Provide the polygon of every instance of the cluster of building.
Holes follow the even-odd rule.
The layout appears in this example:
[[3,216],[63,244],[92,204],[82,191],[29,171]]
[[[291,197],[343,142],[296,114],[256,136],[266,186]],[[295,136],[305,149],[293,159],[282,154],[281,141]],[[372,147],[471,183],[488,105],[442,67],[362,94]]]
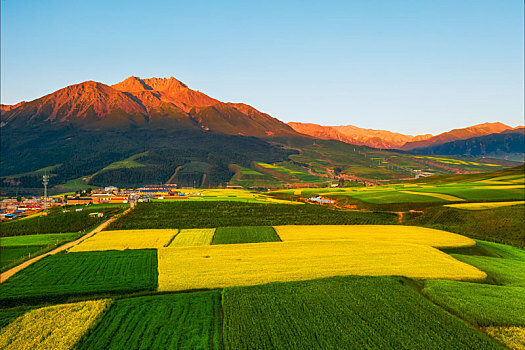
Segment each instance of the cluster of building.
[[132,207],[138,202],[149,201],[153,199],[184,199],[190,196],[202,196],[203,194],[199,192],[185,193],[184,190],[178,190],[176,185],[172,184],[166,185],[158,185],[146,186],[136,189],[119,189],[112,186],[101,189],[96,189],[89,192],[82,192],[79,194],[48,197],[16,198],[8,198],[0,201],[0,220],[6,220],[17,219],[43,211],[47,208],[58,206],[72,206],[96,204],[119,203],[129,203]]
[[6,220],[15,219],[38,213],[43,210],[46,206],[50,206],[52,201],[50,198],[47,202],[42,198],[38,198],[7,198],[0,201],[0,220]]
[[67,205],[80,205],[95,204],[118,203],[129,203],[131,206],[138,202],[148,201],[152,199],[184,199],[191,195],[203,195],[200,193],[185,193],[177,189],[176,184],[168,184],[166,185],[154,185],[146,186],[136,189],[119,189],[113,186],[98,190],[94,190],[89,193],[84,193],[83,195],[67,196],[64,198]]

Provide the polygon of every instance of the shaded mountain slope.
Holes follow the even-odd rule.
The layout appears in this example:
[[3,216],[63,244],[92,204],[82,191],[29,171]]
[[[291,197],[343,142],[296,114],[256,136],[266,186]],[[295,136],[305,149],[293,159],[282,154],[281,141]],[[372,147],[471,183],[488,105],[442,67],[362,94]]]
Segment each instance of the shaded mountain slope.
[[412,152],[420,154],[430,154],[476,157],[487,157],[498,158],[521,161],[525,160],[525,128],[514,129],[488,135],[470,138],[463,140],[458,140],[428,147],[413,149]]
[[425,140],[414,141],[408,142],[401,147],[402,150],[409,150],[426,147],[433,145],[437,145],[452,141],[460,140],[502,132],[513,128],[507,125],[497,122],[495,123],[485,123],[472,126],[466,128],[456,129],[434,136]]

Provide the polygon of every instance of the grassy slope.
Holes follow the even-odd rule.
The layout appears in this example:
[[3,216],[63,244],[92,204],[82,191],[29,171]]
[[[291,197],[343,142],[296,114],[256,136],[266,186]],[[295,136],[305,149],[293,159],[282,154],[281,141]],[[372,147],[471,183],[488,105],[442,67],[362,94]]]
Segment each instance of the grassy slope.
[[439,280],[427,280],[423,292],[435,302],[440,305],[472,323],[481,326],[525,326],[525,250],[518,248],[488,242],[478,241],[479,246],[501,257],[452,254],[455,258],[470,264],[486,272],[491,280],[501,285],[491,285]]
[[245,227],[219,227],[215,233],[211,244],[225,244],[248,243],[271,242],[278,242],[281,240],[272,226],[247,226]]
[[480,326],[525,326],[525,300],[523,297],[525,294],[525,288],[521,287],[511,287],[462,282],[439,280],[429,280],[425,282],[424,294],[428,296],[432,301],[471,323]]
[[243,349],[290,348],[319,348],[328,349],[351,348],[367,349],[388,348],[438,349],[447,348],[499,348],[496,344],[474,329],[448,314],[399,283],[395,278],[385,277],[338,277],[304,282],[276,283],[244,288],[226,288],[223,293],[224,321],[224,340],[227,348]]
[[490,210],[474,211],[468,211],[459,209],[440,206],[440,207],[427,208],[423,215],[415,214],[405,216],[404,224],[422,226],[440,229],[465,235],[470,237],[512,245],[525,248],[525,227],[523,224],[523,213],[525,209],[524,205],[511,206],[496,208]]

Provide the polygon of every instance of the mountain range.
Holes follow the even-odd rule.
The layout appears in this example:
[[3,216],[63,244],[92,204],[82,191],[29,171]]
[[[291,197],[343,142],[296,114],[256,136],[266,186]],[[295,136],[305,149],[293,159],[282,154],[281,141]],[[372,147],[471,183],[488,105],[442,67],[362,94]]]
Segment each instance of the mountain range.
[[384,130],[377,130],[360,128],[352,125],[338,126],[324,126],[316,124],[306,123],[291,122],[287,124],[299,132],[316,138],[338,140],[347,143],[385,149],[396,149],[409,151],[410,150],[440,145],[449,142],[509,131],[519,129],[498,122],[492,123],[484,123],[460,129],[456,129],[436,135],[427,134],[414,136],[391,132]]
[[[214,186],[226,183],[235,175],[247,168],[263,170],[256,164],[286,162],[288,170],[275,171],[266,178],[279,178],[288,171],[303,172],[302,179],[342,176],[349,178],[375,177],[381,179],[406,177],[407,169],[391,160],[388,169],[366,154],[373,154],[386,158],[395,153],[381,153],[374,149],[397,149],[425,154],[424,147],[443,145],[449,142],[512,130],[509,126],[499,123],[486,123],[437,135],[405,135],[382,130],[363,129],[351,125],[330,127],[313,124],[285,123],[244,103],[222,102],[188,86],[175,78],[141,78],[132,76],[119,83],[112,85],[89,81],[69,86],[32,101],[0,106],[2,143],[0,165],[0,182],[2,186],[39,188],[41,172],[51,172],[51,185],[63,186],[118,184],[122,186],[133,186],[149,183],[177,182],[182,185],[199,185]],[[447,172],[455,172],[461,169],[427,161],[424,166]],[[410,157],[407,161],[416,168],[421,167],[421,161]],[[481,149],[498,149],[498,155],[504,148],[482,146]],[[498,137],[485,142],[500,142]],[[448,154],[454,154],[453,149],[447,149]],[[476,152],[477,156],[484,156],[483,152]],[[372,173],[368,167],[376,168]],[[286,175],[287,182],[291,175]]]

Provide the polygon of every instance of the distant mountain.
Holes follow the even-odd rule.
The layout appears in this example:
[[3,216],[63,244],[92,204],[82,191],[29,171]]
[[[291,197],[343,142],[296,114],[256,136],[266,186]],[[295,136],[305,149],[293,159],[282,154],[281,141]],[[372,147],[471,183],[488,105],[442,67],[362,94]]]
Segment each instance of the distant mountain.
[[324,126],[316,124],[306,123],[291,122],[287,124],[295,130],[303,134],[322,139],[336,140],[357,145],[365,145],[370,147],[388,149],[399,149],[409,151],[417,148],[421,148],[438,145],[453,141],[460,140],[502,132],[508,130],[513,130],[513,128],[507,125],[498,122],[494,123],[485,123],[465,128],[452,130],[435,136],[428,134],[415,136],[402,134],[383,130],[377,130],[360,128],[352,125],[340,126]]
[[495,133],[487,135],[449,142],[441,144],[428,146],[423,148],[417,148],[412,150],[413,153],[424,154],[428,154],[476,157],[487,157],[518,161],[525,161],[525,128],[521,127],[522,128],[507,130],[500,133]]
[[324,126],[316,124],[308,123],[291,122],[287,124],[298,132],[317,138],[330,140],[336,140],[352,144],[361,145],[365,145],[370,147],[386,149],[394,149],[399,148],[408,142],[415,141],[424,140],[433,136],[429,134],[416,136],[408,135],[382,130],[365,129],[350,125],[342,126]]
[[493,123],[485,123],[472,126],[466,128],[456,129],[422,140],[416,140],[408,142],[401,147],[402,150],[409,150],[438,145],[453,141],[469,139],[469,138],[487,135],[496,133],[500,133],[504,131],[513,129],[512,127],[498,122]]
[[239,135],[263,137],[298,135],[293,129],[284,123],[245,104],[221,102],[202,93],[189,88],[183,83],[174,78],[157,78],[143,79],[136,77],[130,77],[120,83],[110,86],[97,82],[89,81],[67,87],[33,101],[25,103],[16,108],[6,110],[2,117],[2,126],[21,127],[35,126],[55,128],[68,125],[78,129],[104,129],[133,127],[146,129],[155,128],[167,128],[171,130],[200,130],[232,135]]

